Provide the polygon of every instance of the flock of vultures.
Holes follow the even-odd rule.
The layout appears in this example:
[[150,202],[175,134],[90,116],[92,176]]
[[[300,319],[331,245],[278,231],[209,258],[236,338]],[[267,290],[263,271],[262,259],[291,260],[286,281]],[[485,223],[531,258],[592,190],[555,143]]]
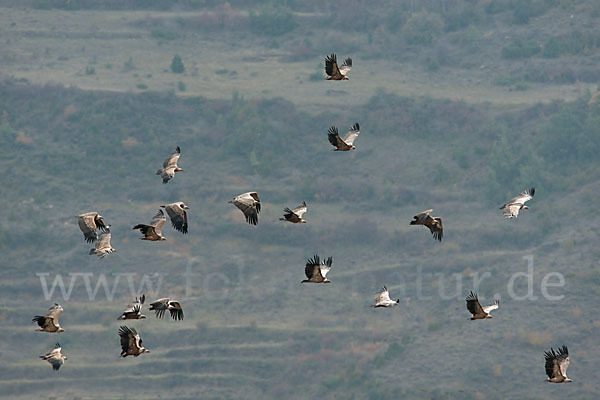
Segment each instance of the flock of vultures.
[[[148,224],[137,224],[132,229],[141,231],[141,240],[156,241],[166,240],[162,231],[168,217],[173,228],[185,235],[188,231],[187,205],[182,201],[161,206]],[[110,228],[98,212],[88,212],[78,216],[78,223],[86,242],[95,244],[88,254],[102,258],[116,251],[111,245],[111,235]],[[552,348],[545,353],[545,368],[549,383],[572,382],[567,377],[566,372],[569,362],[568,348],[563,346],[556,351]],[[305,262],[305,279],[301,283],[331,283],[327,276],[332,267],[333,258],[322,259],[317,255]],[[236,196],[229,202],[238,208],[244,215],[247,223],[257,226],[261,203],[257,192],[248,192]],[[142,340],[136,329],[123,325],[119,329],[122,357],[137,356],[149,352],[142,344]],[[354,144],[360,132],[360,125],[356,122],[342,138],[334,125],[328,129],[328,138],[335,151],[349,151],[357,149]],[[149,311],[155,311],[156,317],[162,319],[167,310],[174,321],[182,320],[184,316],[181,302],[168,298],[161,298],[149,304]],[[409,225],[422,225],[429,229],[434,239],[441,242],[443,237],[443,229],[442,218],[432,216],[433,209],[429,209],[414,216]],[[533,198],[536,189],[531,188],[521,192],[501,207],[504,218],[517,218],[520,211],[528,209],[525,203]],[[335,53],[325,58],[325,70],[328,80],[348,80],[347,74],[352,69],[352,58],[347,58],[339,67]],[[39,332],[64,332],[58,321],[63,309],[59,304],[54,304],[45,316],[37,316],[32,319],[40,326]],[[489,314],[500,306],[498,300],[487,306],[481,306],[476,293],[471,292],[466,298],[466,307],[472,315],[471,320],[486,319],[493,317]],[[174,178],[176,172],[184,171],[177,165],[182,151],[178,148],[164,160],[162,168],[156,172],[165,184]],[[118,320],[145,319],[142,310],[146,297],[142,295],[126,308]],[[291,209],[286,207],[280,220],[296,224],[308,222],[302,218],[307,211],[307,204],[303,201],[298,207]],[[384,308],[396,306],[400,299],[392,300],[387,287],[383,286],[382,290],[375,294],[373,308]],[[50,363],[55,370],[59,370],[67,358],[62,353],[58,342],[53,350],[40,357]]]

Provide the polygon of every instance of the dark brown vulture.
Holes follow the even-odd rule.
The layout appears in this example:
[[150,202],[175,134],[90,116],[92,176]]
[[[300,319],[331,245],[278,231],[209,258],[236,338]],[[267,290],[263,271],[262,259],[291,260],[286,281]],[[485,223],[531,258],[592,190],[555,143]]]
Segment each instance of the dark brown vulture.
[[286,207],[284,210],[285,213],[283,217],[278,220],[282,221],[288,221],[294,223],[306,223],[302,216],[307,210],[306,202],[303,201],[299,206],[292,210]]
[[56,343],[55,348],[49,352],[42,356],[40,358],[49,362],[52,366],[55,371],[58,371],[63,364],[67,357],[61,354],[61,347],[59,343]]
[[139,224],[133,227],[133,230],[139,229],[144,236],[140,238],[141,240],[158,241],[167,240],[162,234],[162,228],[166,222],[166,218],[163,211],[159,210],[157,214],[153,218],[149,225]]
[[98,229],[105,233],[107,226],[104,224],[103,217],[96,212],[90,212],[88,213],[78,215],[78,222],[80,229],[84,235],[86,242],[90,243],[95,241],[98,237],[97,231]]
[[120,339],[122,350],[120,356],[123,357],[132,356],[136,357],[142,354],[147,353],[151,352],[142,346],[142,340],[137,332],[134,328],[130,328],[126,326],[121,326],[118,332]]
[[358,123],[355,123],[349,130],[343,139],[339,136],[338,129],[334,126],[330,127],[328,133],[328,138],[331,144],[335,147],[332,151],[346,151],[355,150],[356,148],[353,143],[360,133],[360,127]]
[[559,383],[569,383],[573,381],[567,377],[566,372],[569,365],[569,355],[567,346],[563,346],[558,348],[556,352],[551,348],[550,352],[546,351],[545,354],[545,368],[548,378],[548,382]]
[[249,224],[257,225],[258,221],[258,215],[261,210],[261,204],[257,192],[247,192],[234,197],[231,201],[227,202],[234,205],[243,212],[246,220]]
[[319,256],[315,255],[313,258],[308,260],[305,267],[305,274],[308,279],[302,281],[302,283],[330,283],[332,282],[325,277],[330,270],[332,265],[332,256],[322,262],[320,260]]
[[414,216],[414,220],[410,222],[410,225],[424,225],[429,229],[432,234],[434,239],[437,240],[442,241],[443,234],[443,230],[442,219],[439,217],[431,217],[430,214],[434,209],[429,209],[418,214]]
[[163,163],[163,168],[159,169],[156,173],[156,175],[160,175],[162,179],[164,184],[174,177],[175,172],[180,172],[184,170],[176,165],[180,156],[180,148],[181,147],[177,146],[174,152],[165,159]]
[[471,291],[466,300],[466,305],[468,310],[472,315],[471,320],[491,318],[490,312],[498,308],[499,306],[499,300],[495,300],[492,304],[485,307],[482,307],[480,303],[476,294]]
[[525,210],[530,208],[524,205],[524,203],[532,199],[535,193],[535,187],[530,188],[530,189],[522,191],[520,194],[513,198],[507,203],[500,207],[502,211],[505,218],[517,218],[520,210]]
[[338,67],[336,54],[333,53],[325,58],[325,71],[327,75],[327,80],[350,80],[346,75],[351,70],[352,66],[352,58],[347,58],[341,66],[342,67]]
[[178,231],[184,233],[182,234],[187,234],[188,230],[188,225],[187,214],[185,210],[190,209],[182,201],[173,203],[161,206],[161,207],[165,209],[171,221],[173,228]]

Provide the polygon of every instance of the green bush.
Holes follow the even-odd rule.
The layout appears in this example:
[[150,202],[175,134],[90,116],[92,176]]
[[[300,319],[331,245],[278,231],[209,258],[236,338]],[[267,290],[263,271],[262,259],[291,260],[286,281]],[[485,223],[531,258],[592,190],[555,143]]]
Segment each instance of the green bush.
[[258,13],[251,11],[249,15],[250,19],[250,28],[254,33],[269,36],[278,36],[294,30],[298,26],[295,16],[291,10],[282,6],[263,6]]
[[178,83],[178,90],[181,91],[185,91],[186,89],[186,84],[184,82],[180,81]]
[[174,73],[183,73],[185,70],[185,68],[181,58],[178,54],[175,54],[172,60],[171,67],[171,71]]
[[439,15],[427,13],[414,13],[408,20],[402,29],[402,32],[407,43],[419,45],[430,45],[441,33],[444,27],[444,23]]
[[525,40],[521,39],[517,39],[502,48],[502,58],[507,59],[511,59],[528,58],[540,53],[541,49],[539,44],[533,39]]

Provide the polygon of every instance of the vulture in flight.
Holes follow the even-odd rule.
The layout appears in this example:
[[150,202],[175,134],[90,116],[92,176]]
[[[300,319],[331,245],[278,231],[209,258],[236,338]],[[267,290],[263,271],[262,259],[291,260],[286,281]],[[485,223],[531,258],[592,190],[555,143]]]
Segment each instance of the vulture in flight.
[[524,203],[532,199],[535,193],[535,188],[533,187],[523,191],[513,198],[507,203],[500,207],[502,211],[505,218],[517,218],[520,210],[525,210],[529,208]]
[[329,128],[328,134],[328,138],[331,144],[335,147],[332,151],[346,151],[355,150],[356,148],[353,144],[354,141],[358,136],[360,132],[360,127],[358,123],[355,123],[349,130],[343,139],[339,136],[337,127],[333,126]]
[[95,248],[90,249],[89,255],[96,255],[101,258],[103,258],[107,255],[117,251],[112,247],[110,242],[111,238],[111,234],[109,228],[107,227],[105,232],[101,234],[95,244]]
[[233,199],[227,203],[231,203],[243,212],[246,220],[249,224],[256,225],[258,224],[258,215],[261,210],[261,205],[260,200],[256,192],[247,192],[234,197]]
[[498,308],[499,306],[499,300],[496,300],[490,305],[483,307],[481,305],[476,294],[471,291],[466,300],[466,305],[468,310],[472,315],[471,320],[491,318],[490,312]]
[[330,283],[332,282],[325,277],[330,270],[332,265],[332,256],[322,262],[320,260],[319,256],[315,255],[313,258],[308,260],[305,267],[305,274],[308,279],[302,281],[302,283]]
[[36,322],[40,328],[35,331],[48,332],[54,333],[52,332],[60,333],[65,331],[61,328],[58,320],[63,311],[62,306],[56,303],[48,310],[45,316],[34,316],[31,322]]
[[286,207],[284,210],[285,213],[283,217],[278,220],[282,221],[288,221],[294,223],[306,223],[302,216],[307,210],[306,202],[304,200],[299,206],[292,210]]
[[50,363],[55,371],[58,371],[63,364],[67,357],[61,354],[61,347],[59,343],[56,343],[55,348],[49,352],[44,355],[40,356],[40,358]]
[[548,382],[559,383],[568,383],[573,381],[567,377],[566,372],[569,365],[569,356],[567,346],[562,346],[555,351],[551,347],[551,350],[545,352],[545,368],[548,378]]
[[143,295],[138,299],[136,296],[134,304],[128,304],[127,308],[121,315],[117,320],[136,319],[144,319],[147,317],[141,313],[141,307],[145,301],[145,295]]
[[144,353],[149,353],[151,352],[142,346],[142,340],[137,332],[134,328],[130,328],[126,326],[121,326],[118,332],[120,339],[122,351],[120,355],[122,357],[132,356],[136,357]]
[[103,217],[97,212],[91,212],[87,213],[81,214],[77,217],[80,229],[84,235],[86,242],[90,243],[96,241],[98,237],[97,231],[98,229],[104,232],[109,228],[104,224]]
[[133,230],[139,229],[144,236],[140,238],[141,240],[158,241],[166,240],[166,238],[162,236],[162,228],[166,222],[166,218],[164,213],[160,208],[156,215],[155,215],[149,225],[139,224],[133,227]]
[[156,317],[162,319],[166,310],[168,310],[173,320],[183,320],[184,316],[182,308],[179,302],[171,300],[170,298],[162,298],[150,304],[149,310],[155,311]]
[[186,210],[190,208],[182,202],[173,203],[161,206],[161,207],[165,209],[171,221],[173,228],[178,231],[186,235],[188,231],[188,223]]
[[376,303],[370,306],[376,308],[381,307],[392,307],[398,304],[399,303],[399,299],[395,300],[391,300],[389,294],[389,292],[386,286],[383,286],[382,290],[380,292],[376,293],[374,297],[375,302]]
[[434,209],[429,209],[418,214],[414,216],[414,220],[410,222],[410,225],[423,225],[427,227],[433,235],[434,240],[442,241],[443,233],[443,228],[442,221],[441,217],[431,217],[430,214]]
[[165,185],[169,180],[173,178],[176,172],[184,171],[176,165],[180,156],[180,148],[181,147],[177,146],[174,152],[165,159],[163,163],[163,168],[159,169],[156,173],[156,175],[160,175],[162,179]]
[[327,80],[348,80],[350,79],[346,76],[352,67],[352,58],[346,58],[341,66],[342,67],[338,67],[336,54],[333,53],[325,58],[325,71],[327,75]]

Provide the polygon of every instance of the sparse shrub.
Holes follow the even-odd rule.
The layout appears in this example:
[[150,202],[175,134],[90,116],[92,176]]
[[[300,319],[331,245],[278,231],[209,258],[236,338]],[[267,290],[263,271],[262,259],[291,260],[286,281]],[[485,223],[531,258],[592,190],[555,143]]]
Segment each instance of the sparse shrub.
[[136,87],[141,90],[145,90],[149,87],[144,83],[139,83],[135,85],[137,86]]
[[427,13],[416,13],[410,17],[402,29],[402,32],[407,43],[419,45],[429,45],[439,36],[443,29],[444,23],[439,15]]
[[96,73],[95,68],[94,66],[86,66],[85,73],[87,75],[94,75]]
[[177,53],[173,57],[171,64],[171,71],[174,73],[183,73],[185,70],[185,68],[181,58]]
[[186,85],[183,81],[179,81],[178,84],[178,90],[181,91],[185,91],[186,89]]
[[177,33],[166,29],[162,27],[158,27],[151,30],[151,36],[154,38],[162,40],[173,40],[177,39],[178,35]]
[[295,16],[291,10],[282,6],[262,6],[259,12],[250,11],[250,28],[255,33],[270,36],[278,36],[292,31],[298,26]]
[[537,54],[541,51],[540,45],[536,41],[532,39],[527,40],[521,39],[517,39],[502,48],[502,58],[507,59],[511,59],[528,58],[533,56]]
[[136,67],[132,59],[132,57],[128,57],[130,58],[125,62],[121,71],[124,72],[128,72],[136,69]]

